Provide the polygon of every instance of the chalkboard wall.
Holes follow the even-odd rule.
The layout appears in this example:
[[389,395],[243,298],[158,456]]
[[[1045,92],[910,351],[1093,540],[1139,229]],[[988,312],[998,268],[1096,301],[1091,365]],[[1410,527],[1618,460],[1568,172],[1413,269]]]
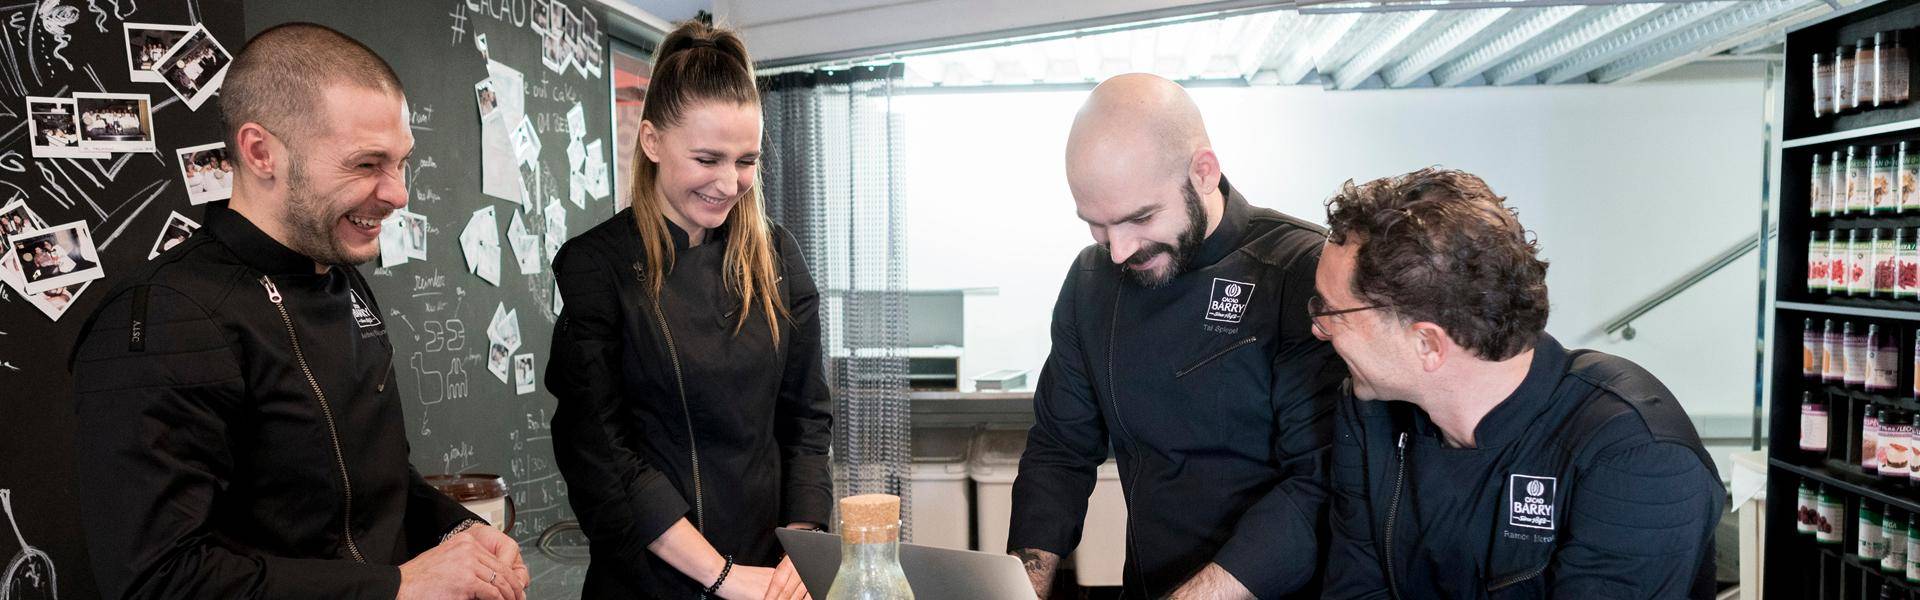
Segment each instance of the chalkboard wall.
[[[613,215],[612,195],[574,194],[601,173],[612,188],[611,72],[603,13],[598,5],[530,0],[408,0],[396,2],[341,0],[40,0],[0,8],[0,199],[0,208],[19,198],[50,226],[83,220],[93,232],[105,276],[83,291],[56,322],[14,289],[0,289],[0,489],[8,490],[10,524],[0,524],[0,567],[26,554],[11,576],[13,598],[33,597],[57,584],[60,598],[97,598],[81,535],[72,447],[75,424],[66,356],[82,321],[119,278],[146,260],[173,213],[200,223],[203,208],[192,204],[174,150],[220,141],[217,97],[191,111],[165,84],[130,81],[123,23],[203,24],[226,49],[237,53],[248,36],[280,23],[301,20],[329,25],[365,42],[393,65],[407,90],[417,148],[408,179],[410,211],[426,218],[424,258],[386,267],[379,261],[360,267],[373,284],[394,348],[414,463],[422,473],[497,473],[507,478],[520,512],[513,535],[525,543],[570,515],[564,483],[553,464],[547,422],[555,402],[538,385],[524,393],[511,368],[504,383],[490,368],[490,325],[501,311],[515,316],[519,339],[509,355],[532,355],[535,375],[544,373],[555,311],[548,233],[558,242]],[[116,153],[106,159],[32,158],[25,97],[102,91],[151,94],[156,153]],[[537,170],[523,174],[514,153],[512,102],[503,100],[493,121],[482,120],[475,85],[491,77],[496,98],[511,93],[513,72],[520,74],[521,112],[538,139]],[[461,239],[489,228],[497,244],[497,285],[473,272]],[[514,237],[524,229],[539,271],[523,274]],[[578,105],[581,128],[570,127],[568,112]],[[559,23],[558,47],[542,32]],[[575,139],[582,141],[578,165],[568,152]]]

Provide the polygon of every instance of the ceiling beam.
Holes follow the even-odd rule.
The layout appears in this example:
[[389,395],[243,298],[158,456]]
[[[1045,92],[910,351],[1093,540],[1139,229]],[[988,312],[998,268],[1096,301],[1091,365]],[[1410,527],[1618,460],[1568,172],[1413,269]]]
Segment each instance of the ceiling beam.
[[1538,41],[1542,35],[1588,9],[1574,6],[1542,7],[1487,43],[1461,57],[1441,65],[1432,71],[1435,84],[1440,87],[1451,87],[1472,81],[1493,66],[1519,53]]
[[1685,32],[1688,27],[1738,7],[1743,2],[1728,2],[1716,4],[1689,4],[1679,5],[1644,20],[1626,31],[1589,44],[1543,74],[1541,82],[1551,84],[1565,83],[1583,78],[1593,71],[1641,49],[1658,44],[1671,36]]
[[1354,58],[1335,72],[1332,83],[1335,89],[1352,90],[1373,76],[1392,59],[1400,56],[1403,48],[1413,42],[1423,41],[1418,36],[1430,24],[1434,23],[1439,11],[1398,13],[1404,15],[1356,54]]
[[1313,71],[1317,57],[1323,54],[1352,28],[1361,18],[1357,13],[1308,17],[1305,19],[1316,22],[1310,28],[1311,33],[1304,44],[1283,58],[1282,63],[1275,68],[1276,82],[1280,85],[1295,85]]
[[1383,79],[1388,87],[1397,88],[1412,84],[1444,62],[1456,58],[1470,49],[1469,43],[1488,31],[1490,26],[1512,14],[1512,9],[1502,8],[1486,10],[1469,11],[1438,35],[1408,53],[1404,59],[1382,70]]
[[1601,8],[1595,17],[1570,30],[1565,34],[1488,70],[1488,79],[1495,85],[1511,85],[1525,81],[1590,44],[1637,24],[1665,6],[1657,4],[1637,4]]
[[1830,5],[1818,0],[1751,0],[1726,13],[1685,32],[1644,48],[1595,72],[1593,80],[1603,83],[1624,83],[1638,81],[1681,65],[1756,40],[1766,40],[1790,26],[1831,12]]

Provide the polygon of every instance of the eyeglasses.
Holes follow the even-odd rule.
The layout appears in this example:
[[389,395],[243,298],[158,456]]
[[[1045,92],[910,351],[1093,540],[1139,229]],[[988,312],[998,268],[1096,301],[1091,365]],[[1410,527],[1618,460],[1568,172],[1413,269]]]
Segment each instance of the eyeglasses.
[[1323,318],[1376,309],[1392,308],[1387,304],[1380,304],[1344,309],[1328,309],[1323,298],[1317,295],[1309,296],[1307,307],[1313,328],[1324,336],[1331,336],[1330,332],[1319,322]]

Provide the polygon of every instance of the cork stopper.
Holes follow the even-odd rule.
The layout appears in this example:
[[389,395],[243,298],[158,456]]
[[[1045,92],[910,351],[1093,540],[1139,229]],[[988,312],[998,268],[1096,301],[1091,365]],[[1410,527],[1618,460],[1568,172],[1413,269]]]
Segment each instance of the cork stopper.
[[888,494],[864,494],[842,498],[839,503],[841,515],[843,540],[847,543],[873,543],[892,542],[897,540],[900,509],[900,497]]

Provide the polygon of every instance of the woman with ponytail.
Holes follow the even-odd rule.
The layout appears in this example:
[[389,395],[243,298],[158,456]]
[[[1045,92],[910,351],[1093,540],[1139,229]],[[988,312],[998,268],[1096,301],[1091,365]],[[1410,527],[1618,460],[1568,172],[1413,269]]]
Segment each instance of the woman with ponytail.
[[632,207],[566,243],[553,263],[564,306],[556,327],[546,385],[559,401],[552,423],[556,460],[568,484],[568,497],[591,544],[585,598],[807,598],[805,591],[773,535],[777,526],[820,528],[831,513],[828,392],[822,376],[817,290],[793,237],[765,217],[757,172],[762,140],[759,93],[744,44],[734,32],[688,21],[669,34],[658,49],[645,103],[634,170]]

